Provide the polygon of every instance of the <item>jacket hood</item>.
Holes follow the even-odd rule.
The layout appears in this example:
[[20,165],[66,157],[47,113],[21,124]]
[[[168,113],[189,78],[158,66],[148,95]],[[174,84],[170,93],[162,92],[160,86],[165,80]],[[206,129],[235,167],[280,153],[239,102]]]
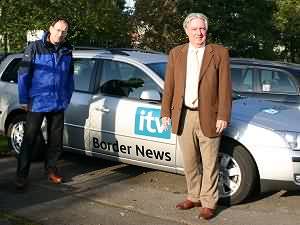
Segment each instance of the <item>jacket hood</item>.
[[299,124],[300,118],[300,110],[296,108],[282,104],[269,101],[262,100],[254,98],[247,98],[243,99],[238,99],[233,102],[232,115],[232,120],[238,120],[243,121],[247,123],[257,125],[266,128],[279,131],[287,131],[300,132],[300,128]]

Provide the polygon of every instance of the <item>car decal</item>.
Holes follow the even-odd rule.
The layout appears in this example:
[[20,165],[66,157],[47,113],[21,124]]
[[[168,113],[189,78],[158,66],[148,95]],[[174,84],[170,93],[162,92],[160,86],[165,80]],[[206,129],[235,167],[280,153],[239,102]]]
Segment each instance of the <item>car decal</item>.
[[163,150],[148,148],[145,146],[140,144],[140,145],[136,144],[132,146],[130,145],[123,144],[117,140],[113,142],[106,141],[102,141],[100,138],[94,137],[92,139],[94,149],[98,149],[100,150],[118,154],[121,153],[125,155],[133,155],[137,157],[144,158],[159,160],[168,162],[172,160],[171,155],[171,153]]
[[160,109],[153,108],[139,107],[136,109],[135,120],[135,128],[134,133],[138,135],[154,137],[165,139],[170,139],[171,135],[170,128],[166,130],[162,130],[162,125],[160,117]]
[[279,113],[279,111],[275,109],[271,108],[267,109],[264,109],[263,112],[274,115],[275,114]]

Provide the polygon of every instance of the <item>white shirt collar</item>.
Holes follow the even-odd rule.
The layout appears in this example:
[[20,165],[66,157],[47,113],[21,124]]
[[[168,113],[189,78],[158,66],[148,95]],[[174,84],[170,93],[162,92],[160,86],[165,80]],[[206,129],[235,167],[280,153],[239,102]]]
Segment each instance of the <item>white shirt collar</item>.
[[188,46],[189,50],[193,51],[197,51],[202,50],[202,52],[205,48],[205,46],[198,48],[194,47],[190,42],[189,44],[189,48]]

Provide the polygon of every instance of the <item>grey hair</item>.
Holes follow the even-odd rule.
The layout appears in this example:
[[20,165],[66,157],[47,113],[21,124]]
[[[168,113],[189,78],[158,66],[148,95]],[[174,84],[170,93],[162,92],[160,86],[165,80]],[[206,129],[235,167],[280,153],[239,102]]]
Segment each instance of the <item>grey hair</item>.
[[186,32],[186,30],[188,25],[191,21],[192,20],[198,18],[202,19],[204,21],[206,29],[208,29],[208,20],[207,16],[201,13],[190,13],[185,19],[183,23],[183,27]]

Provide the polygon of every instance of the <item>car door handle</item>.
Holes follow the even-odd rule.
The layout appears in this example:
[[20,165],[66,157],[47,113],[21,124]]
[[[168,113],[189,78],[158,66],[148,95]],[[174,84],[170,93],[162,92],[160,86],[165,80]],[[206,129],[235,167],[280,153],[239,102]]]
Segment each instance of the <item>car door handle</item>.
[[96,107],[95,109],[96,111],[107,112],[105,113],[110,112],[110,109],[103,106],[99,107]]

